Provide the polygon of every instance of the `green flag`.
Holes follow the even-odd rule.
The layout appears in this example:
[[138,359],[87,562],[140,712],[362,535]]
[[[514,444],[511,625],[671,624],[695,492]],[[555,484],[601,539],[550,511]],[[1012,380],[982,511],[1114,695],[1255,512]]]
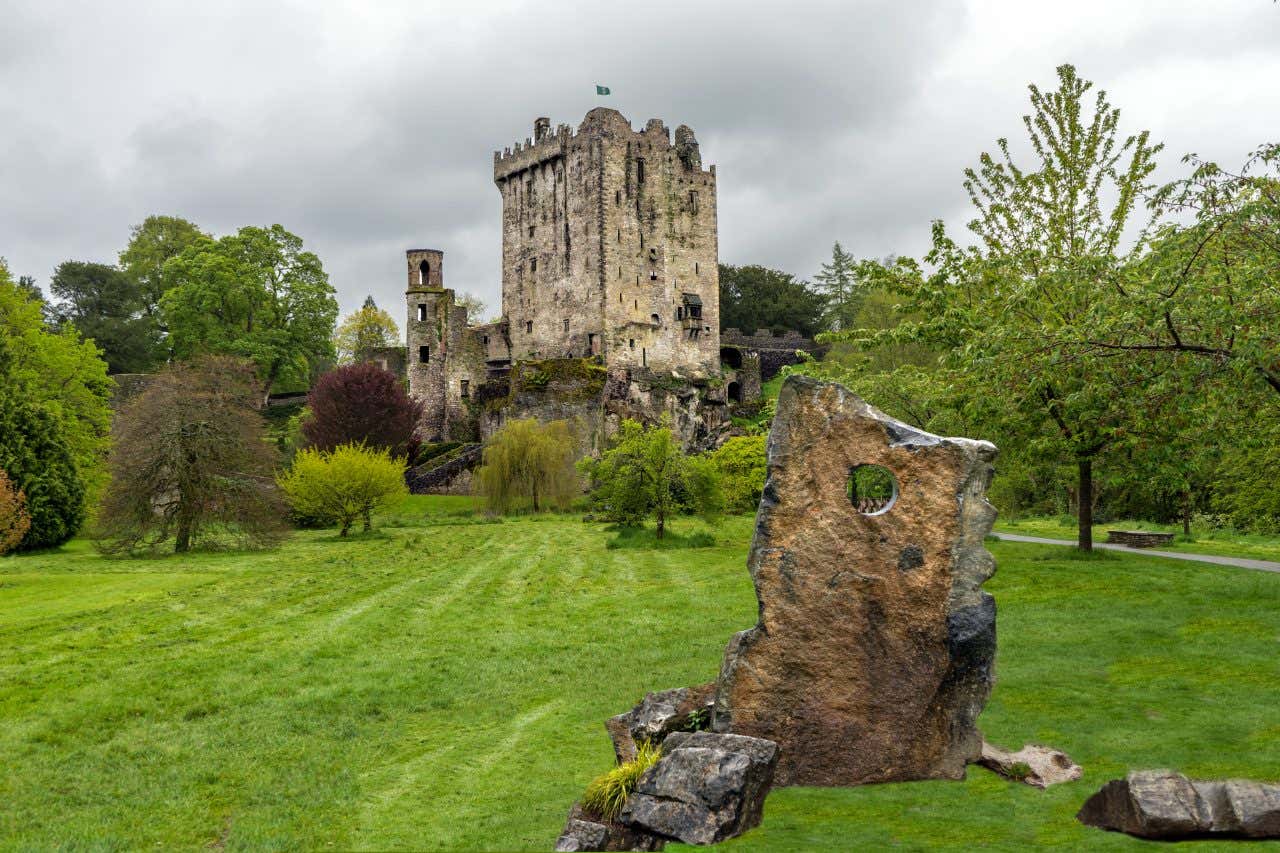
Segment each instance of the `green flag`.
[[610,95],[611,91],[609,87],[603,86],[596,84],[596,95]]

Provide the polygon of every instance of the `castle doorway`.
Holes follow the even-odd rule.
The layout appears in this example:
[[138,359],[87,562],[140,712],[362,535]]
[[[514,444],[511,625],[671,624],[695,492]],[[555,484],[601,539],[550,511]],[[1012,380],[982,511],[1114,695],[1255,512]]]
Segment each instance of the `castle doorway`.
[[742,394],[740,382],[730,382],[727,387],[727,394],[729,402],[742,402]]

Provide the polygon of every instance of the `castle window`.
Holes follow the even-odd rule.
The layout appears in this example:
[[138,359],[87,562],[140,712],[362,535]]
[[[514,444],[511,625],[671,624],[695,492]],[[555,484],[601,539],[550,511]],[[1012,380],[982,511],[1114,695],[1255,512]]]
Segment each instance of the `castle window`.
[[532,321],[526,321],[525,325],[526,329],[526,333],[531,334],[533,325]]
[[530,260],[530,270],[531,274],[536,273],[537,267],[537,259],[535,258]]
[[649,275],[650,281],[657,281],[658,277],[656,270],[651,270]]
[[615,204],[620,205],[621,201],[621,191],[617,190],[615,193]]
[[588,350],[590,354],[595,354],[595,333],[588,333]]
[[689,204],[691,213],[696,215],[698,212],[698,195],[697,191],[690,191],[689,196]]
[[647,350],[642,347],[642,366],[647,366]]
[[430,266],[428,260],[422,260],[419,265],[419,284],[425,286],[429,284],[430,278]]
[[699,275],[699,265],[696,261],[695,264],[695,275]]
[[460,394],[461,398],[465,399],[469,397],[469,380],[465,379],[460,380]]
[[570,323],[569,319],[563,319],[563,332],[568,333],[570,329]]
[[645,161],[642,159],[637,159],[636,164],[637,183],[642,184],[645,179]]
[[418,304],[417,309],[417,321],[426,321],[426,312],[427,306],[424,304]]
[[535,235],[535,226],[530,226],[528,230],[528,237],[532,239]]
[[430,359],[430,347],[425,345],[418,347],[419,359],[420,363],[429,363]]
[[651,315],[651,322],[655,325],[660,325],[660,316],[656,313]]
[[683,307],[677,307],[676,314],[676,319],[679,321],[684,319],[684,311]]
[[629,348],[634,351],[635,345],[635,340],[633,339],[629,339]]

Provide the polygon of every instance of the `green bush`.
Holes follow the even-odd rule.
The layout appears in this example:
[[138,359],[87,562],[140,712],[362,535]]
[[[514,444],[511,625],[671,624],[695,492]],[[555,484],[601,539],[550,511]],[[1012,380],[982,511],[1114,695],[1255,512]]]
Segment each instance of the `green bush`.
[[409,493],[404,482],[404,460],[393,458],[387,449],[370,449],[361,444],[344,444],[328,452],[311,449],[300,450],[291,468],[276,480],[296,514],[305,517],[323,519],[340,527],[340,536],[346,536],[357,519],[362,520],[365,532],[372,529],[372,514],[375,510],[395,504]]
[[708,456],[719,473],[725,509],[731,513],[754,512],[758,506],[766,476],[766,438],[763,434],[732,437]]
[[500,514],[509,513],[528,502],[535,513],[549,507],[564,511],[580,491],[580,482],[574,467],[574,458],[577,442],[567,421],[540,422],[532,418],[512,420],[492,436],[483,451],[482,465],[476,472],[475,480],[478,493],[484,497],[489,511]]
[[661,747],[646,741],[638,746],[636,757],[632,760],[621,764],[593,780],[587,787],[582,798],[582,806],[594,815],[608,821],[613,821],[618,815],[643,773],[655,764],[661,756]]
[[15,487],[24,494],[31,524],[15,549],[20,551],[59,546],[73,537],[85,519],[85,486],[57,419],[44,410],[0,391],[0,468],[7,472]]

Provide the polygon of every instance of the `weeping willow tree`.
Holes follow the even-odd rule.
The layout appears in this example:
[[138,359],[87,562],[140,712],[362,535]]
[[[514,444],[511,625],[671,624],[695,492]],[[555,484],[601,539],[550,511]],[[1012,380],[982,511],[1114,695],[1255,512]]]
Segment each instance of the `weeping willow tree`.
[[564,420],[541,423],[534,419],[511,420],[490,439],[483,452],[482,463],[476,474],[478,491],[485,499],[487,508],[494,513],[507,514],[528,504],[535,513],[547,508],[566,510],[581,486],[574,465],[576,441],[570,424]]

